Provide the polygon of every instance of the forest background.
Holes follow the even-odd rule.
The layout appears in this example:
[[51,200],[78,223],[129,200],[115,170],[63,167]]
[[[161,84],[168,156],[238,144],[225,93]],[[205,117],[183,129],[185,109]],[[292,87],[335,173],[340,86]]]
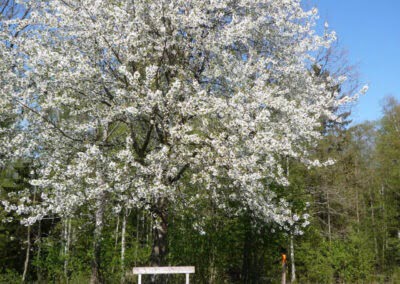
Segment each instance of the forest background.
[[[105,210],[102,231],[97,231],[96,215],[91,204],[84,204],[72,215],[50,214],[31,223],[19,224],[26,216],[0,207],[0,279],[0,283],[86,283],[90,281],[110,283],[130,283],[135,281],[130,272],[132,267],[152,264],[194,265],[197,273],[192,277],[194,283],[279,283],[281,275],[280,254],[285,251],[288,256],[288,273],[293,283],[398,283],[400,278],[400,104],[394,97],[387,97],[382,107],[383,117],[377,121],[350,124],[351,105],[331,109],[340,119],[332,120],[322,117],[318,131],[322,137],[310,151],[310,156],[321,161],[335,159],[334,165],[311,168],[291,157],[284,157],[280,162],[289,184],[272,183],[269,187],[279,199],[285,200],[293,212],[309,215],[308,222],[300,231],[293,227],[288,229],[261,220],[249,210],[236,210],[244,205],[230,200],[228,210],[210,197],[201,199],[195,208],[168,204],[163,207],[168,216],[168,238],[163,240],[166,251],[163,259],[154,259],[154,248],[158,234],[155,213],[147,207],[123,207],[116,211],[114,206],[99,206]],[[30,197],[34,204],[41,202],[37,186],[30,181],[36,179],[41,166],[35,156],[10,160],[4,154],[0,170],[0,200],[17,203],[21,192]],[[346,83],[338,84],[328,91],[341,94],[336,100],[355,95],[359,86],[355,70],[347,61],[339,46],[333,44],[329,49],[317,55],[317,62],[309,68],[309,72],[324,81],[329,76],[347,76]],[[15,2],[2,0],[0,4],[1,20],[29,18],[29,10],[20,10]],[[2,112],[1,126],[3,130],[14,123],[16,116],[5,116]],[[183,178],[186,195],[196,195],[197,188]],[[170,277],[169,284],[184,279]],[[19,30],[15,28],[13,36],[18,37]]]

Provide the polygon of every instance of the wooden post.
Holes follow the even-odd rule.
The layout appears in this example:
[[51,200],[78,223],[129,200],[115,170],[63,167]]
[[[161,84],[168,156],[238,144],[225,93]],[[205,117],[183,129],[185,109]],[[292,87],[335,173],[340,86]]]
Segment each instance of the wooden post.
[[186,284],[189,284],[189,275],[187,272],[186,277]]
[[141,278],[142,275],[140,273],[138,276],[138,284],[141,284],[142,283]]
[[286,284],[286,269],[287,261],[287,257],[285,253],[282,253],[282,279],[281,284]]

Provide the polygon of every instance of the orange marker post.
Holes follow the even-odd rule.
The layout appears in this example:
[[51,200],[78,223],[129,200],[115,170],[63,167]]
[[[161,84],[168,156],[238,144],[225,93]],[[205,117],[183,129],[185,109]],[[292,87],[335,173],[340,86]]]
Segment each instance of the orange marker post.
[[280,283],[285,284],[286,284],[286,271],[287,261],[287,257],[285,253],[281,253],[281,257],[282,271],[282,282]]

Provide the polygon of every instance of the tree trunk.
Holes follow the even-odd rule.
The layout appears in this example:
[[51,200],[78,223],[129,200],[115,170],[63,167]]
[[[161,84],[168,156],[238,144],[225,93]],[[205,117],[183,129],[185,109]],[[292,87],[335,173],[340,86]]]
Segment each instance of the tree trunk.
[[168,220],[168,214],[166,208],[162,208],[157,214],[158,220],[154,220],[153,229],[152,234],[153,232],[153,246],[151,256],[151,262],[152,266],[159,266],[165,264],[166,257],[167,253],[167,242]]
[[64,268],[64,274],[67,282],[68,284],[68,267],[70,243],[71,233],[71,219],[69,218],[67,218],[64,225]]
[[[38,262],[40,263],[41,253],[41,220],[39,220],[38,227],[38,231],[36,243],[37,243],[37,255],[36,257]],[[38,283],[41,283],[42,281],[42,277],[40,265],[37,265],[37,279]]]
[[[26,255],[24,265],[24,269],[22,278],[22,282],[25,282],[26,280],[30,258],[31,242],[31,225],[28,225],[27,232],[27,244]],[[36,202],[36,187],[34,187],[33,200],[33,204],[37,203]]]
[[27,271],[28,273],[28,268],[30,257],[31,242],[30,238],[31,232],[31,228],[30,224],[27,228],[27,242],[26,255],[24,265],[23,275],[22,278],[22,282],[24,282],[26,281]]
[[290,236],[290,254],[291,272],[291,283],[294,283],[296,279],[295,259],[294,256],[294,238],[292,233]]
[[241,281],[244,283],[250,283],[250,280],[252,275],[251,270],[252,266],[251,259],[251,244],[253,240],[252,237],[251,227],[250,222],[246,222],[245,233],[244,237],[243,254],[242,267],[242,271],[241,273],[242,277]]
[[329,193],[327,192],[326,191],[327,208],[328,227],[328,233],[330,248],[331,246],[332,240],[331,223],[331,217],[330,206]]
[[358,163],[356,158],[355,163],[355,181],[356,199],[356,208],[357,226],[357,231],[359,234],[360,226],[360,219],[359,202],[359,190],[358,185],[359,187],[359,182]]
[[360,219],[359,204],[359,192],[357,186],[356,188],[356,209],[357,225],[357,232],[359,232],[360,223]]
[[[216,248],[215,241],[214,243],[212,237],[209,233],[207,236],[208,242],[208,246],[210,250],[210,258],[211,258],[209,262],[209,284],[215,284],[217,280],[217,276],[216,257]],[[210,215],[212,222],[212,229],[215,233],[218,229],[218,224],[215,217],[216,213],[215,205],[212,198],[210,197],[209,199],[211,203],[211,217]]]
[[[117,218],[117,223],[114,235],[115,235],[115,239],[114,250],[115,254],[117,254],[118,243],[119,237],[119,229],[120,217],[118,213]],[[111,272],[114,273],[115,269],[115,264],[113,263],[112,265]]]
[[[135,257],[134,264],[136,267],[138,255],[139,244],[141,243],[139,239],[140,220],[140,213],[141,212],[137,211],[136,220],[136,238],[135,253]],[[143,224],[144,222],[144,216],[143,218]]]
[[119,229],[120,217],[118,214],[117,219],[117,223],[115,231],[115,249],[117,248],[119,236]]
[[96,284],[103,283],[103,279],[101,273],[101,241],[102,233],[104,225],[104,214],[105,198],[105,194],[106,193],[102,192],[97,199],[96,204],[95,220],[95,224],[93,244],[93,253],[91,267],[92,273],[91,271],[91,275],[90,284]]
[[123,215],[121,233],[121,283],[124,283],[125,281],[125,258],[126,240],[125,236],[126,232],[126,220],[127,214],[126,210],[124,210]]
[[[153,238],[153,243],[151,255],[151,266],[161,266],[166,264],[167,248],[168,242],[167,244],[168,221],[168,211],[165,200],[160,200],[158,203],[158,207],[155,213],[157,218],[154,222],[152,230]],[[165,275],[159,275],[158,277],[152,276],[152,283],[158,283],[163,284],[167,281]]]
[[370,194],[370,202],[371,218],[372,226],[373,230],[372,230],[374,241],[374,250],[376,258],[377,259],[379,258],[378,249],[378,243],[376,233],[375,215],[375,211],[374,208],[375,204],[374,203],[374,199],[370,188],[369,196]]
[[381,257],[381,268],[384,272],[385,266],[385,260],[386,250],[388,247],[388,236],[387,223],[387,219],[385,205],[386,200],[385,195],[385,188],[383,184],[381,186],[381,192],[382,198],[381,196],[381,201],[382,207],[381,205],[382,210],[383,230],[382,252]]

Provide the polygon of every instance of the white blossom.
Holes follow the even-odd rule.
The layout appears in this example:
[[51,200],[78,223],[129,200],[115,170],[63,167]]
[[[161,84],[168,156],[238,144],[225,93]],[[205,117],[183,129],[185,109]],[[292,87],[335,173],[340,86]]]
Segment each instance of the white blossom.
[[[287,202],[279,202],[268,186],[272,183],[289,185],[281,164],[281,157],[288,157],[319,167],[323,162],[309,160],[309,150],[321,136],[318,130],[321,116],[335,118],[331,107],[335,102],[328,89],[345,78],[334,78],[323,83],[309,71],[314,52],[327,47],[336,38],[333,32],[318,36],[314,29],[318,15],[317,10],[303,11],[299,0],[259,0],[211,1],[197,0],[147,1],[51,0],[47,1],[22,1],[32,7],[31,16],[24,20],[13,20],[2,22],[0,47],[0,114],[17,114],[27,127],[16,136],[18,124],[11,129],[0,129],[10,139],[2,144],[1,151],[14,158],[30,156],[40,161],[39,177],[32,180],[31,184],[40,188],[45,197],[39,206],[22,205],[15,210],[19,213],[32,215],[25,222],[31,223],[50,213],[69,214],[84,204],[96,204],[92,201],[104,193],[117,203],[116,212],[123,206],[148,206],[147,201],[165,198],[172,202],[195,205],[196,198],[183,200],[179,189],[189,184],[202,193],[211,193],[220,208],[229,211],[227,199],[238,200],[263,220],[276,223],[283,227],[301,220],[300,216],[293,215]],[[11,37],[7,31],[14,23],[30,25],[17,37]],[[342,99],[337,104],[347,103],[349,99]],[[6,42],[15,44],[12,49]]]

